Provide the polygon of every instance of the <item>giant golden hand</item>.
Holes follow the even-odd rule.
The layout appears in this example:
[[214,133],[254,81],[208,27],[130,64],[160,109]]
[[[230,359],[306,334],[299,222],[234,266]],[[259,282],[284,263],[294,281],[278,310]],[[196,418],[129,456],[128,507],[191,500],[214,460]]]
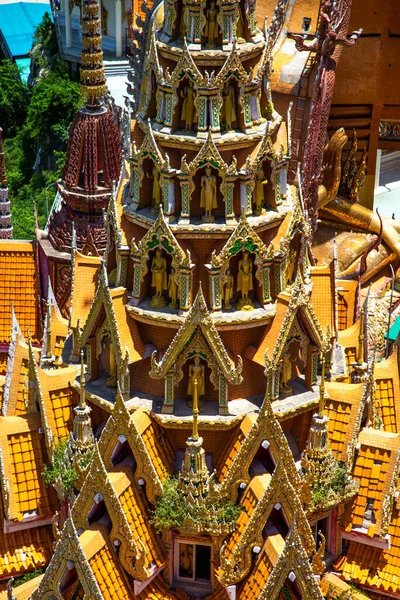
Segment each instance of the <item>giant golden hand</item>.
[[[324,155],[324,173],[323,182],[318,191],[318,207],[321,211],[321,215],[325,218],[343,223],[352,228],[361,230],[376,234],[380,233],[381,224],[377,213],[357,203],[351,203],[347,200],[337,195],[341,176],[341,159],[342,149],[347,140],[344,129],[340,128],[334,134],[325,148]],[[384,243],[400,258],[400,222],[383,217],[382,236]]]
[[336,197],[340,183],[341,173],[341,159],[342,149],[348,139],[344,129],[340,127],[333,135],[324,149],[324,158],[323,162],[324,166],[323,182],[318,191],[318,209],[319,209],[327,204]]

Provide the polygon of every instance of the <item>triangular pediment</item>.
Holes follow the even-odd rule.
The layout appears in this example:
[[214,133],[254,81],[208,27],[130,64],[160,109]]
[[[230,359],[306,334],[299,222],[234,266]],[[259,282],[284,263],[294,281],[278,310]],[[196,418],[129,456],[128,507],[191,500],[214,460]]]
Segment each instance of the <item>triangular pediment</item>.
[[217,169],[221,172],[224,173],[231,169],[224,161],[216,146],[212,136],[211,130],[209,128],[207,137],[202,147],[197,155],[188,167],[189,173],[194,173],[198,169],[203,167],[209,165]]
[[51,560],[38,587],[32,595],[32,600],[48,600],[51,598],[59,598],[59,586],[64,574],[68,568],[71,562],[73,562],[79,579],[84,591],[86,597],[95,600],[102,600],[103,596],[99,588],[93,573],[89,565],[74,524],[71,512],[70,511]]
[[[175,87],[183,77],[184,75],[188,76],[191,81],[198,84],[202,82],[203,77],[194,61],[188,48],[186,38],[184,38],[183,52],[181,54],[176,66],[170,76],[170,81]],[[168,80],[166,76],[167,82]]]
[[236,78],[239,82],[246,83],[251,82],[252,76],[251,70],[248,74],[243,67],[239,54],[238,55],[236,40],[234,40],[233,44],[232,49],[216,79],[217,85],[224,85],[227,78],[230,74]]
[[160,171],[167,166],[168,160],[169,159],[165,158],[154,136],[153,130],[149,120],[148,119],[147,130],[145,136],[139,150],[135,152],[135,153],[139,159],[139,164],[141,164],[145,158],[150,158]]
[[[229,383],[238,384],[242,382],[242,360],[239,356],[237,365],[232,361],[210,316],[201,288],[200,288],[193,304],[184,322],[178,331],[163,357],[158,363],[156,359],[156,350],[152,356],[150,376],[156,379],[165,378],[170,369],[174,369],[177,383],[183,377],[182,367],[190,355],[198,354],[208,361],[215,378],[216,372],[213,366],[217,364]],[[213,375],[211,381],[216,385]]]

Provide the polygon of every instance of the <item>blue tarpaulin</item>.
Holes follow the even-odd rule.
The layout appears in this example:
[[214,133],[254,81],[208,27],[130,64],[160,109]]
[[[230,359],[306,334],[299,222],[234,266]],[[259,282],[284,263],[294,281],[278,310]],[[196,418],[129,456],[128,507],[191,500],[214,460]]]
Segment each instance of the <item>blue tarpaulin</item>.
[[37,26],[42,20],[43,16],[46,11],[51,15],[51,9],[49,3],[29,2],[4,3],[0,0],[0,28],[6,41],[10,51],[13,57],[26,57],[32,46],[33,35]]
[[396,340],[400,333],[400,316],[398,316],[394,323],[391,326],[388,333],[385,334],[385,338],[389,337],[390,342],[391,341],[396,341]]

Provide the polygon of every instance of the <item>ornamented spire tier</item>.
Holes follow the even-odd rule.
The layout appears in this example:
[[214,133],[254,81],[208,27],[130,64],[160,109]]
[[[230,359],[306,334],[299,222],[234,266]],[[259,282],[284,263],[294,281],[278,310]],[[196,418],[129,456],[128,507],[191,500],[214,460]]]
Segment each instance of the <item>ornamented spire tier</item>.
[[103,64],[102,40],[101,29],[101,22],[99,16],[99,4],[97,0],[84,0],[84,15],[82,23],[82,52],[81,57],[82,65],[80,72],[81,89],[87,96],[87,106],[92,109],[100,105],[100,99],[106,92],[106,81]]
[[13,235],[13,229],[11,220],[10,203],[8,196],[8,192],[6,172],[2,135],[2,130],[0,127],[0,239],[12,239]]

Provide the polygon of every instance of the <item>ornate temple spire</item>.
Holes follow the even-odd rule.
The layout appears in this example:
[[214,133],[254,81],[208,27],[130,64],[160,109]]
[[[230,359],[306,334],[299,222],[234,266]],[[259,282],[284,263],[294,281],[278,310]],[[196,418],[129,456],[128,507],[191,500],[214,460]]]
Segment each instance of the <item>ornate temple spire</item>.
[[13,228],[11,223],[10,202],[8,198],[8,192],[6,171],[2,135],[2,129],[0,126],[0,239],[13,239]]
[[352,365],[354,370],[351,374],[351,379],[352,383],[360,383],[365,381],[367,374],[368,366],[365,355],[365,326],[366,322],[365,317],[365,304],[360,311],[360,316],[359,329],[358,342],[355,362]]
[[51,284],[50,278],[49,276],[47,307],[46,314],[44,322],[42,348],[40,360],[40,367],[51,367],[54,365],[55,357],[52,351],[52,329],[53,307],[56,303]]
[[185,455],[181,474],[180,475],[180,487],[187,501],[200,501],[209,495],[210,487],[210,477],[205,458],[205,452],[203,446],[203,439],[198,432],[199,397],[198,380],[194,377],[193,384],[193,400],[192,413],[193,417],[192,432],[186,443],[187,447],[185,451]]
[[87,96],[87,100],[86,104],[88,108],[94,109],[100,105],[101,97],[105,94],[107,89],[103,61],[101,23],[99,16],[99,5],[98,0],[84,0],[84,14],[82,22],[82,48],[81,59],[82,65],[80,71],[80,85],[81,89]]
[[86,403],[85,396],[85,387],[86,383],[85,376],[84,356],[83,349],[81,350],[80,390],[80,395],[79,404],[74,409],[75,416],[74,418],[73,433],[71,437],[71,446],[74,452],[78,454],[84,454],[93,447],[94,439],[90,417],[91,409]]

